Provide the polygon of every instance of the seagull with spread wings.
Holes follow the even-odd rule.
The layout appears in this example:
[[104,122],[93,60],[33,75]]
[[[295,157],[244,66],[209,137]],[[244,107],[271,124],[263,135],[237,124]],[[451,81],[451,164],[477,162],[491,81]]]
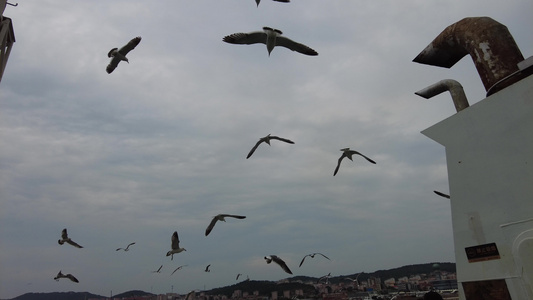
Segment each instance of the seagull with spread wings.
[[58,244],[63,245],[65,242],[75,247],[79,248],[83,248],[83,247],[72,240],[68,237],[67,228],[63,229],[61,235],[61,239],[58,240]]
[[355,154],[359,155],[366,159],[368,161],[374,164],[376,164],[377,163],[368,157],[354,150],[350,150],[350,148],[339,149],[344,152],[343,153],[338,160],[338,163],[335,169],[333,176],[335,176],[337,173],[340,167],[341,161],[346,157],[352,161],[353,161],[352,156]]
[[163,265],[162,265],[157,269],[159,270],[151,271],[153,273],[161,273],[161,270]]
[[180,248],[179,244],[180,242],[177,232],[178,231],[175,231],[172,236],[171,239],[171,250],[167,252],[166,256],[171,256],[171,260],[173,260],[173,254],[176,254],[187,250],[184,248]]
[[286,264],[282,259],[275,255],[271,255],[269,256],[265,256],[264,259],[266,260],[267,264],[269,264],[273,261],[277,264],[286,272],[290,274],[294,274],[292,272]]
[[306,258],[306,257],[310,257],[313,258],[318,254],[329,260],[331,260],[328,257],[321,253],[311,253],[313,254],[308,254],[304,256],[299,266],[300,268],[301,266]]
[[56,277],[54,277],[54,280],[59,281],[60,278],[66,278],[76,283],[79,283],[78,279],[71,274],[63,274],[60,270]]
[[315,50],[303,44],[294,41],[281,35],[282,31],[268,27],[263,27],[263,31],[257,31],[246,33],[235,33],[224,37],[222,41],[232,44],[245,44],[247,45],[261,43],[266,45],[269,56],[275,46],[281,46],[306,55],[317,56],[318,54]]
[[279,140],[285,142],[285,143],[294,144],[294,142],[288,139],[282,138],[277,136],[273,136],[270,134],[268,134],[268,135],[259,139],[259,140],[250,151],[246,157],[247,159],[251,157],[261,143],[265,142],[266,143],[270,146],[271,145],[270,142],[272,139]]
[[245,216],[236,215],[226,214],[219,214],[215,216],[214,216],[207,228],[206,227],[205,236],[206,236],[211,232],[217,222],[218,221],[222,221],[226,222],[225,218],[228,217],[236,218],[239,219],[243,219],[247,217]]
[[184,265],[177,267],[171,274],[171,276],[177,271],[181,269],[185,266],[186,266],[188,265]]
[[133,243],[128,244],[126,248],[117,248],[116,251],[122,250],[125,251],[129,251],[129,247],[135,244],[135,242],[131,242]]
[[120,61],[125,61],[129,64],[129,59],[125,56],[139,44],[141,40],[141,36],[138,36],[129,41],[128,43],[121,48],[120,49],[116,48],[111,49],[108,53],[108,57],[112,59],[106,68],[107,73],[109,74],[113,72],[116,67],[117,67]]

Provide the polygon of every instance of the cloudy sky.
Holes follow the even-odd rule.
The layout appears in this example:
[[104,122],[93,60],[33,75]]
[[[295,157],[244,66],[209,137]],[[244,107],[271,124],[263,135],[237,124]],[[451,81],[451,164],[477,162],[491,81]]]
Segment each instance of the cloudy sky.
[[[466,17],[488,16],[507,26],[526,58],[533,54],[533,3],[529,0],[496,1],[492,0],[385,0],[381,1],[295,0],[288,4],[265,0],[257,7],[253,0],[136,1],[132,0],[20,0],[17,7],[8,6],[3,14],[13,19],[16,39],[0,88],[0,298],[11,298],[27,292],[86,291],[107,296],[138,288],[152,293],[185,292],[235,284],[238,272],[254,280],[279,280],[289,276],[275,265],[267,265],[262,257],[273,253],[283,257],[295,275],[321,276],[330,272],[336,276],[436,261],[454,262],[452,227],[449,202],[432,191],[449,192],[444,148],[419,132],[456,113],[448,92],[426,101],[413,93],[442,79],[451,78],[461,82],[471,105],[485,97],[485,90],[468,55],[450,70],[411,62],[444,28]],[[285,35],[318,51],[318,56],[307,56],[282,48],[275,48],[269,58],[265,45],[230,45],[221,40],[227,34],[260,30],[264,26],[281,29]],[[111,75],[106,73],[109,49],[122,46],[138,35],[143,41],[128,55],[130,64],[121,63]],[[332,176],[342,148],[351,147],[378,162],[374,166],[360,157],[344,161],[337,176]],[[270,133],[293,140],[294,146],[274,140],[271,146],[262,144],[249,160],[245,157],[258,139]],[[204,232],[212,217],[219,213],[246,215],[244,220],[230,219],[205,236]],[[185,252],[175,255],[173,262],[166,256],[173,231],[178,231]],[[83,249],[57,243],[63,227]],[[59,270],[76,275],[80,283],[52,280]],[[321,251],[332,260],[316,257],[297,267],[304,254]],[[135,241],[129,252],[114,251]],[[171,276],[171,272],[180,265],[188,265]],[[163,265],[161,274],[150,273]],[[211,263],[211,273],[202,271]]]

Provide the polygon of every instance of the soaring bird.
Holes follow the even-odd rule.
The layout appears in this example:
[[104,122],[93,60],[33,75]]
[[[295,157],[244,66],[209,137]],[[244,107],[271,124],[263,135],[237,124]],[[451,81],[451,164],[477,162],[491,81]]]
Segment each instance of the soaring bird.
[[209,265],[211,264],[207,265],[204,271],[206,272],[210,272],[209,267],[211,266]]
[[161,270],[163,265],[162,265],[158,268],[159,269],[151,272],[153,273],[161,273]]
[[194,290],[190,292],[189,292],[185,298],[185,300],[189,300],[193,298],[194,298],[195,294],[195,290]]
[[128,244],[126,248],[117,248],[116,251],[122,250],[127,251],[129,251],[129,248],[130,246],[135,244],[135,242],[131,242],[133,243]]
[[313,254],[308,254],[304,256],[299,266],[300,268],[307,256],[308,257],[314,258],[314,256],[318,254],[329,260],[331,260],[328,257],[321,253],[311,253]]
[[179,243],[180,243],[177,231],[175,231],[172,236],[171,239],[171,250],[167,252],[166,256],[171,256],[171,260],[173,260],[173,254],[176,254],[187,250],[184,248],[180,248]]
[[60,278],[67,278],[74,282],[79,283],[78,279],[76,278],[71,274],[63,274],[60,270],[56,277],[54,277],[54,280],[59,281]]
[[292,272],[286,264],[282,259],[275,255],[271,255],[269,256],[265,256],[264,259],[266,260],[267,264],[269,264],[273,261],[279,265],[284,271],[290,274],[294,274]]
[[443,193],[438,191],[434,191],[434,193],[442,197],[450,199],[450,195],[446,194]]
[[[272,0],[274,1],[286,3],[288,3],[291,1],[289,0]],[[261,0],[255,0],[257,5],[258,6]]]
[[58,242],[61,246],[62,245],[66,242],[67,243],[78,248],[84,248],[78,244],[70,239],[68,236],[66,227],[65,229],[62,230],[61,237],[62,238],[58,240]]
[[243,219],[247,217],[245,216],[236,215],[224,214],[219,214],[215,216],[214,216],[207,228],[206,227],[205,236],[206,236],[211,232],[217,222],[218,221],[222,221],[226,222],[225,218],[228,217],[236,218],[239,219]]
[[242,275],[240,272],[238,275],[237,273],[236,280],[238,280],[238,278]]
[[181,269],[185,266],[186,266],[188,265],[183,265],[178,267],[170,274],[172,275],[177,271]]
[[108,53],[108,57],[112,59],[106,68],[107,73],[109,74],[113,72],[114,70],[118,65],[120,61],[125,61],[129,63],[128,59],[126,56],[129,52],[135,48],[140,42],[141,41],[141,37],[140,36],[134,38],[121,48],[120,49],[116,48],[111,49]]
[[341,161],[346,157],[351,160],[353,161],[352,156],[355,154],[359,155],[363,157],[368,161],[374,164],[376,164],[377,163],[368,157],[354,150],[350,150],[350,148],[339,149],[344,152],[343,153],[338,160],[338,163],[335,169],[333,176],[335,176],[337,173],[340,167]]
[[294,144],[294,142],[290,140],[276,136],[271,136],[271,134],[268,134],[268,135],[259,139],[259,140],[250,151],[246,157],[247,159],[252,156],[252,155],[256,150],[260,144],[264,142],[268,144],[270,147],[270,140],[274,139],[282,141],[290,144]]
[[317,280],[317,284],[324,279],[326,279],[326,284],[329,284],[329,279],[331,275],[331,273],[327,273],[329,274],[322,276]]
[[282,31],[268,27],[263,27],[263,31],[258,31],[246,33],[235,33],[224,37],[222,41],[233,44],[252,44],[261,43],[266,44],[267,49],[269,56],[275,46],[280,46],[285,47],[293,51],[296,51],[306,55],[315,56],[319,54],[316,51],[305,45],[294,41],[286,37],[282,36]]

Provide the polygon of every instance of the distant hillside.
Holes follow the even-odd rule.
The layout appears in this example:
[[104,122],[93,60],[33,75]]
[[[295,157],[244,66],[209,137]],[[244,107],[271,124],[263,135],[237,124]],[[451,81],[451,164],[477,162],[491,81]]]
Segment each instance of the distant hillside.
[[113,294],[113,298],[128,298],[136,296],[140,297],[145,296],[150,296],[154,295],[154,294],[146,292],[139,290],[131,290],[133,291],[128,291],[120,294],[114,295]]
[[100,298],[105,299],[106,297],[98,295],[93,294],[88,292],[54,292],[50,293],[27,293],[12,299],[13,300],[83,300],[93,298]]

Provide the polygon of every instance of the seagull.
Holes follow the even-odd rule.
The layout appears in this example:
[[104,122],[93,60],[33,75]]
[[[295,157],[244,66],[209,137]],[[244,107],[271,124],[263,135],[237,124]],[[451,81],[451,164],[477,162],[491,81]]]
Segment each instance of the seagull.
[[194,297],[195,293],[194,289],[193,291],[189,292],[185,298],[185,300],[188,300],[192,298],[190,297]]
[[329,279],[331,275],[331,273],[328,273],[328,274],[321,277],[317,280],[317,284],[321,282],[320,281],[323,279],[326,279],[326,284],[329,284]]
[[236,280],[238,280],[238,278],[242,275],[240,272],[238,275],[237,273]]
[[163,265],[161,265],[158,270],[154,271],[151,272],[153,273],[161,273],[161,270]]
[[207,228],[206,227],[205,236],[206,236],[211,232],[217,222],[218,221],[222,221],[226,222],[225,219],[226,217],[230,217],[239,219],[243,219],[247,217],[245,216],[236,215],[224,214],[219,214],[215,216],[214,216]]
[[211,264],[207,265],[204,271],[206,272],[210,272],[209,267],[211,266],[209,265]]
[[183,265],[178,267],[170,274],[172,275],[178,270],[182,269],[184,266],[188,266],[187,265]]
[[445,194],[438,191],[434,191],[434,193],[442,197],[450,199],[450,195]]
[[117,248],[116,251],[122,250],[127,251],[129,251],[129,248],[130,246],[135,244],[135,242],[131,242],[133,243],[128,244],[126,248]]
[[290,274],[293,274],[289,268],[286,264],[282,259],[275,255],[271,255],[269,256],[265,256],[264,259],[266,260],[267,264],[269,264],[273,261],[279,265],[284,271]]
[[271,136],[271,134],[268,134],[268,135],[259,139],[259,140],[252,149],[251,149],[246,158],[249,159],[261,143],[265,142],[266,143],[270,146],[270,140],[273,139],[279,140],[290,144],[294,144],[294,142],[290,140],[276,136]]
[[352,156],[355,154],[357,154],[363,157],[368,161],[374,164],[376,164],[376,162],[364,155],[354,150],[350,150],[350,148],[339,149],[344,152],[343,153],[338,160],[338,163],[333,175],[334,176],[336,175],[340,167],[341,161],[346,157],[351,160],[353,161]]
[[[291,1],[289,0],[272,0],[274,1],[286,3],[288,3]],[[255,0],[255,1],[257,5],[258,6],[261,0]]]
[[68,236],[66,227],[65,229],[62,230],[61,237],[62,238],[58,240],[58,242],[61,246],[62,245],[66,242],[67,243],[78,248],[84,248],[78,244],[70,239]]
[[78,279],[73,276],[72,274],[68,274],[64,275],[60,270],[56,277],[54,277],[54,280],[59,281],[60,278],[67,278],[74,282],[79,283]]
[[307,256],[308,257],[314,258],[314,256],[318,254],[329,260],[331,260],[328,257],[321,253],[311,253],[313,254],[308,254],[304,256],[299,266],[300,268]]
[[128,59],[126,56],[129,52],[135,48],[140,42],[142,37],[138,36],[140,37],[136,37],[129,41],[126,45],[121,48],[120,49],[116,48],[111,49],[108,53],[108,57],[112,59],[106,68],[107,73],[109,74],[113,72],[114,70],[118,65],[120,61],[125,61],[129,63]]
[[172,250],[167,252],[166,256],[171,256],[171,260],[173,260],[173,254],[176,254],[187,250],[184,248],[180,248],[179,245],[179,241],[180,243],[178,236],[177,231],[175,231],[172,236],[171,239],[171,246]]
[[263,31],[258,31],[246,33],[235,33],[224,37],[222,41],[232,44],[252,44],[261,43],[266,44],[269,56],[275,46],[280,46],[285,47],[293,51],[296,51],[306,55],[317,56],[318,54],[316,51],[307,46],[303,44],[298,43],[281,35],[282,35],[282,31],[268,27],[263,27]]

